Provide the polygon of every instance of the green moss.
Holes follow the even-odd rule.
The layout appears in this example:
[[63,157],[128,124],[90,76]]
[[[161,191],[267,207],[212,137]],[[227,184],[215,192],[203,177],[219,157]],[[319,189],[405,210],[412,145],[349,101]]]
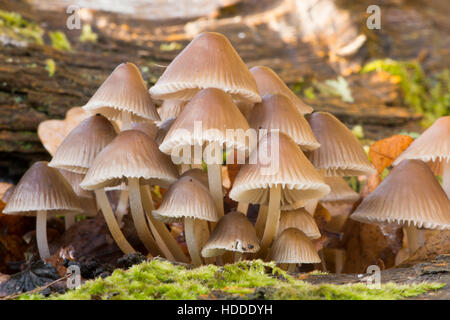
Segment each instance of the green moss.
[[56,71],[56,64],[54,60],[52,59],[46,59],[46,65],[45,69],[46,69],[50,77],[52,77]]
[[13,41],[23,41],[33,43],[43,44],[42,38],[44,31],[40,26],[25,19],[21,15],[17,13],[0,10],[0,34]]
[[69,51],[71,50],[71,46],[66,36],[63,32],[59,31],[55,31],[53,32],[49,32],[49,36],[53,47],[56,49],[65,51]]
[[91,25],[87,24],[84,24],[82,28],[82,30],[81,34],[79,38],[79,41],[83,43],[86,42],[96,43],[98,38],[98,35],[92,31]]
[[400,86],[403,92],[405,104],[409,106],[414,110],[423,114],[424,118],[422,122],[422,126],[429,126],[438,118],[450,114],[450,70],[445,69],[433,77],[426,77],[419,63],[412,61],[395,61],[388,58],[383,60],[376,60],[365,65],[362,69],[363,73],[381,70],[399,77],[400,81]]
[[[431,290],[436,290],[441,288],[446,284],[428,283],[409,285],[400,285],[390,284],[382,285],[381,289],[370,289],[364,284],[340,285],[312,285],[292,277],[272,263],[264,263],[259,260],[249,262],[245,261],[222,267],[210,265],[194,269],[187,269],[183,266],[176,266],[166,261],[152,260],[133,267],[126,271],[118,269],[110,277],[89,281],[79,288],[60,295],[53,295],[48,298],[57,300],[74,299],[171,299],[196,299],[207,296],[220,294],[224,297],[232,297],[253,298],[257,295],[266,299],[398,299],[415,296]],[[41,295],[23,295],[19,299],[46,299]]]

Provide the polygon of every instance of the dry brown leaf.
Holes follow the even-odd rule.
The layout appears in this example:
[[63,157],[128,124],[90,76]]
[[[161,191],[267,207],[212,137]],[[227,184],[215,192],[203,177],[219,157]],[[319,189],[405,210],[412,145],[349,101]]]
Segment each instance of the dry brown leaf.
[[394,135],[394,136],[381,140],[377,142],[371,146],[369,152],[369,156],[373,164],[379,173],[381,174],[385,168],[389,167],[396,158],[413,142],[413,138],[407,135]]

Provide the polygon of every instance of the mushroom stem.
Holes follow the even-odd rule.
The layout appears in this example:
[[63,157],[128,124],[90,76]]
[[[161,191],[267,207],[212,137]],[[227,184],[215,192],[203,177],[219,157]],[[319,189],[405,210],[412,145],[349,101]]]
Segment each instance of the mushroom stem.
[[443,188],[448,198],[450,199],[450,160],[446,161],[443,161],[442,163],[443,169],[443,173],[442,177],[443,181]]
[[327,272],[326,262],[324,252],[323,248],[322,250],[321,248],[318,252],[321,262],[322,271]]
[[180,170],[179,168],[180,174],[182,174],[187,171],[190,170],[190,165],[188,164],[182,163],[180,166]]
[[131,113],[127,112],[122,112],[122,130],[120,131],[130,130],[132,128]]
[[234,252],[234,262],[238,262],[243,260],[243,253],[241,252]]
[[237,211],[241,212],[245,215],[247,215],[247,213],[249,205],[250,204],[246,203],[239,202],[237,207]]
[[50,253],[48,245],[47,236],[46,223],[47,225],[47,213],[44,209],[43,211],[37,211],[36,222],[36,237],[38,249],[40,257],[42,260],[46,259],[50,257]]
[[272,242],[278,228],[280,213],[281,191],[281,185],[277,185],[271,188],[270,187],[269,202],[267,216],[265,227],[263,235],[261,242],[261,248],[260,253],[263,258],[266,254],[269,247]]
[[314,215],[315,212],[318,204],[319,200],[320,199],[317,198],[313,199],[306,201],[305,206],[305,210],[311,214],[312,215]]
[[121,225],[123,218],[127,213],[128,211],[128,197],[129,199],[128,191],[126,190],[121,190],[120,192],[120,196],[117,204],[116,211],[116,215],[119,225]]
[[196,231],[197,228],[198,230],[198,221],[195,220],[197,219],[189,218],[185,218],[184,221],[184,227],[186,242],[190,256],[191,256],[192,264],[195,266],[199,266],[202,264],[202,260],[200,254],[200,249],[197,242]]
[[74,223],[75,225],[75,218],[76,214],[74,213],[69,213],[64,216],[65,226],[65,230],[68,230]]
[[174,260],[182,262],[188,263],[188,260],[186,256],[183,252],[181,248],[164,223],[157,220],[153,217],[152,212],[154,208],[152,199],[151,194],[151,190],[150,185],[145,185],[141,187],[142,201],[147,217],[149,224],[158,244],[164,245],[164,247],[168,246],[167,247]]
[[264,205],[260,205],[256,223],[255,227],[257,234],[258,238],[261,239],[263,235],[264,231],[264,229],[267,217],[268,207]]
[[105,189],[94,190],[99,207],[102,212],[109,230],[110,230],[112,236],[118,247],[126,254],[135,253],[135,251],[126,239],[121,230],[118,224],[104,190]]
[[289,263],[287,269],[288,272],[294,273],[296,270],[297,265],[294,263]]
[[421,242],[422,242],[421,239],[423,235],[421,233],[416,227],[412,226],[406,226],[405,229],[407,236],[408,246],[409,252],[409,256],[412,256],[418,249]]
[[218,211],[219,218],[224,215],[224,211],[223,198],[222,187],[221,164],[207,164],[208,180],[210,192],[214,200],[216,207]]
[[345,250],[341,249],[331,249],[334,251],[335,259],[335,273],[337,274],[341,274],[344,266],[345,258],[345,254],[346,254]]
[[157,244],[150,231],[148,227],[143,208],[141,198],[139,182],[139,178],[128,178],[128,187],[130,206],[132,216],[133,220],[138,236],[146,248],[155,256],[162,255],[162,253]]

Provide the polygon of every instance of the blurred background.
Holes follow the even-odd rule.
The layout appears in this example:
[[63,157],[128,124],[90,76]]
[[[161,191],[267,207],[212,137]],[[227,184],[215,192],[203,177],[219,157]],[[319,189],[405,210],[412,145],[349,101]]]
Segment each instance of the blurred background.
[[[328,0],[132,0],[125,1],[86,0],[2,0],[0,4],[0,181],[16,182],[32,161],[49,158],[36,133],[37,124],[46,119],[62,119],[69,108],[84,104],[115,66],[127,60],[138,65],[149,87],[155,82],[169,63],[195,35],[203,31],[217,31],[226,35],[248,66],[265,65],[273,68],[292,89],[316,109],[332,112],[348,125],[365,145],[396,133],[416,135],[433,122],[436,118],[449,113],[450,53],[450,5],[448,0],[384,0],[380,1]],[[380,7],[380,30],[366,27],[371,15],[366,9],[375,2]]]

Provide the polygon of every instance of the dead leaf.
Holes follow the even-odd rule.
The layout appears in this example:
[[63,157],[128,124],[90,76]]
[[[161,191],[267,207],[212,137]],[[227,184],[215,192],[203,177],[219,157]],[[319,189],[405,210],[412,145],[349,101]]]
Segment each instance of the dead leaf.
[[407,135],[394,135],[394,136],[381,140],[377,142],[371,146],[369,152],[369,156],[373,164],[377,170],[380,175],[385,168],[389,167],[398,156],[413,142],[413,138]]

